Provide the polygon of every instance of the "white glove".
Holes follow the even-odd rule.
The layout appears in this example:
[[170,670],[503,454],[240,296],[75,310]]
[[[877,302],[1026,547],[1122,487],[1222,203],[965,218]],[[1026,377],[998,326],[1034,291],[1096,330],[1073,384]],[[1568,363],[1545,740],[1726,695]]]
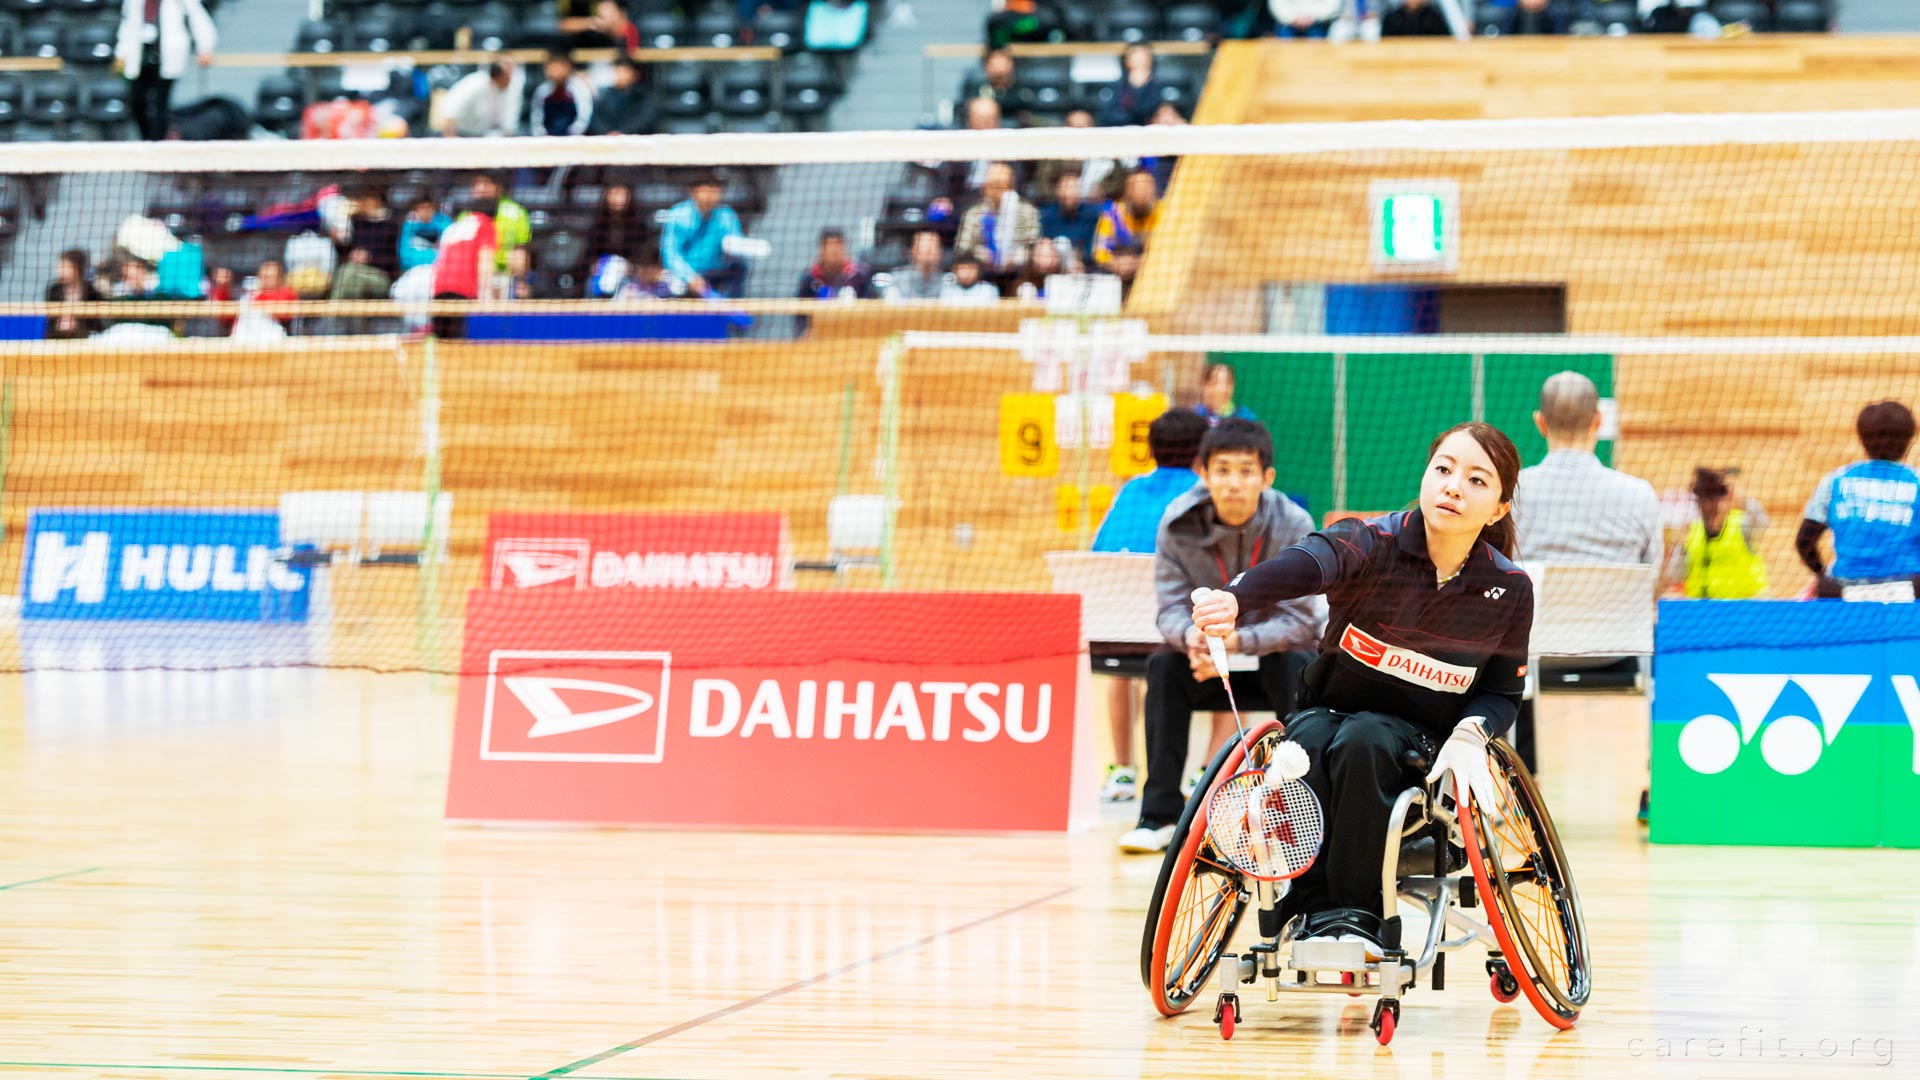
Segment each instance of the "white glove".
[[1481,717],[1469,717],[1460,721],[1437,755],[1426,781],[1433,782],[1450,772],[1454,782],[1456,804],[1462,813],[1468,808],[1470,801],[1479,805],[1483,814],[1490,818],[1499,817],[1499,807],[1486,750],[1487,737]]

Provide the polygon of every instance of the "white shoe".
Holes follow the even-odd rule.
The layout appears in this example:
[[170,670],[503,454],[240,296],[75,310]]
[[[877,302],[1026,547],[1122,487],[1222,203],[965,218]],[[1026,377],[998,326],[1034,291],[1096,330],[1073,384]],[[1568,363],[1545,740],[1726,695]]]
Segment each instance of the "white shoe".
[[1191,798],[1205,774],[1205,769],[1197,767],[1184,779],[1181,789],[1184,798]]
[[1114,802],[1134,800],[1137,796],[1137,772],[1132,766],[1109,765],[1101,794],[1102,800]]
[[1122,835],[1118,841],[1118,847],[1123,852],[1133,854],[1143,854],[1164,852],[1169,845],[1177,826],[1170,825],[1161,828],[1137,827]]

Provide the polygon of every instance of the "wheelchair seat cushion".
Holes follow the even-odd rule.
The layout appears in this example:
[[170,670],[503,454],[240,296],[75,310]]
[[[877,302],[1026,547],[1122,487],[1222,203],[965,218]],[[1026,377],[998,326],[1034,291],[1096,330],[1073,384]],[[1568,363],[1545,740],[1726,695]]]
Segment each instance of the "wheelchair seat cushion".
[[[1398,874],[1425,876],[1432,875],[1434,839],[1431,832],[1423,831],[1403,839],[1398,854]],[[1464,849],[1450,842],[1446,846],[1447,850],[1446,873],[1451,874],[1466,868],[1467,862]]]

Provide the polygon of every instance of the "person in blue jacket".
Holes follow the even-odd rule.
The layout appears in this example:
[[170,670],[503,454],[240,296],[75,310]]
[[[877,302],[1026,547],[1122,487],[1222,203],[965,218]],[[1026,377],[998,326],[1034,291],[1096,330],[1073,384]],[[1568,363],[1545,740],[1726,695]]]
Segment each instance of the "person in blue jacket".
[[[1174,408],[1152,421],[1148,429],[1148,447],[1156,466],[1152,471],[1132,478],[1120,490],[1092,541],[1092,551],[1153,554],[1160,521],[1173,501],[1193,488],[1199,480],[1192,466],[1196,451],[1209,426],[1205,419],[1192,410]],[[1133,730],[1138,678],[1112,677],[1109,681],[1108,713],[1115,761],[1109,765],[1102,795],[1109,801],[1126,801],[1136,797],[1139,776],[1133,761]]]
[[[1916,423],[1913,413],[1900,402],[1886,400],[1866,406],[1857,416],[1856,432],[1869,458],[1834,470],[1817,485],[1806,507],[1795,545],[1799,555],[1818,579],[1818,595],[1834,597],[1847,585],[1920,581],[1920,473],[1903,461],[1915,439]],[[1819,537],[1831,528],[1835,559],[1830,567],[1822,564]]]

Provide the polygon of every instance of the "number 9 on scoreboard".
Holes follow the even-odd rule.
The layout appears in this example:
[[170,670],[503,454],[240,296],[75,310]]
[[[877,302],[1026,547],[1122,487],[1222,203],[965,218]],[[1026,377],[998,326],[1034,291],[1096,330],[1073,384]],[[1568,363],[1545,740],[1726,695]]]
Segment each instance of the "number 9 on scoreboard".
[[1057,475],[1059,460],[1059,452],[1055,430],[1055,401],[1053,395],[1028,393],[1003,394],[1000,409],[999,432],[1000,463],[1003,474],[1012,477],[1044,478]]

